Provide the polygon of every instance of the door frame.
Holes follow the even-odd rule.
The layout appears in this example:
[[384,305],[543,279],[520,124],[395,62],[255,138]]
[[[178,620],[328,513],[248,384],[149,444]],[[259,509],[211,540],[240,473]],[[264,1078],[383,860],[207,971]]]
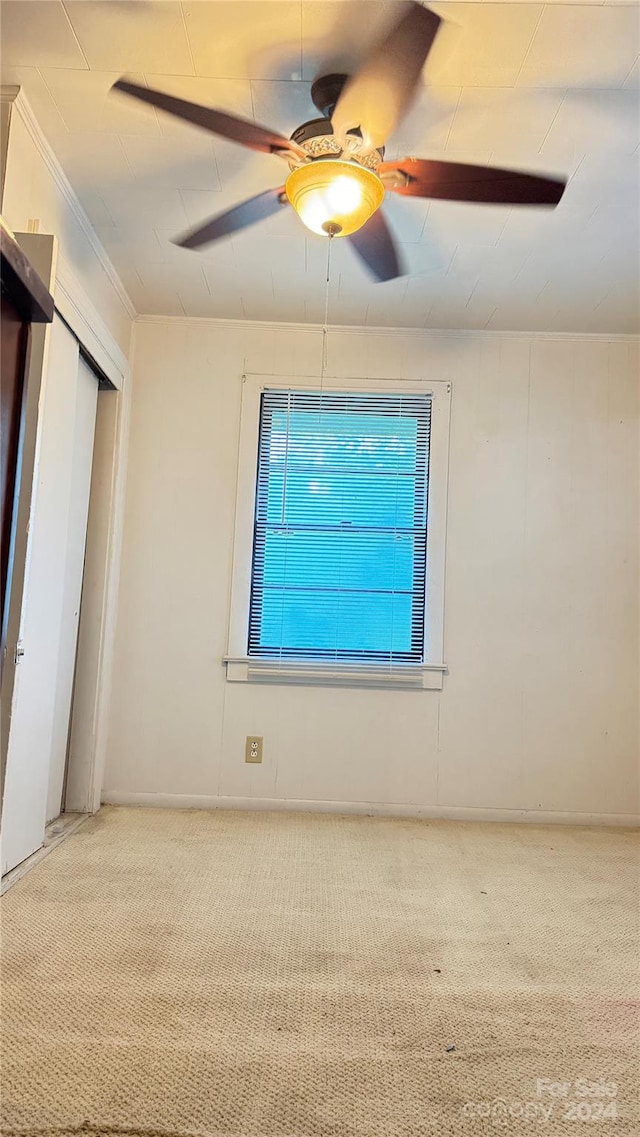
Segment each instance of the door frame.
[[[42,276],[49,281],[57,312],[79,343],[80,352],[98,376],[100,387],[111,389],[107,412],[103,414],[104,398],[98,400],[101,434],[101,467],[96,476],[99,482],[101,559],[94,584],[93,619],[78,646],[78,667],[84,667],[86,655],[92,669],[92,689],[84,718],[87,747],[77,769],[69,769],[65,807],[68,811],[92,813],[99,809],[108,737],[108,726],[115,639],[131,393],[129,363],[64,257],[57,252],[57,241],[49,235],[16,233],[16,238]],[[10,597],[7,624],[7,661],[0,694],[1,739],[3,766],[8,748],[21,608],[28,569],[28,529],[33,482],[39,394],[48,361],[48,328],[34,328],[28,379],[30,390],[26,407],[25,440],[29,440],[29,452],[24,448],[18,500],[13,586]]]
[[[57,310],[78,339],[81,354],[98,376],[99,387],[90,506],[90,529],[97,502],[100,516],[96,526],[87,536],[94,551],[96,539],[103,544],[93,579],[93,620],[81,623],[77,665],[80,670],[91,670],[90,699],[83,712],[86,747],[81,760],[70,761],[64,807],[69,812],[94,813],[99,811],[107,751],[124,515],[126,476],[131,400],[130,361],[121,350],[92,302],[64,259],[59,257],[54,296]],[[74,719],[79,710],[74,691],[70,731],[74,730]],[[132,324],[131,352],[133,348],[134,328]]]

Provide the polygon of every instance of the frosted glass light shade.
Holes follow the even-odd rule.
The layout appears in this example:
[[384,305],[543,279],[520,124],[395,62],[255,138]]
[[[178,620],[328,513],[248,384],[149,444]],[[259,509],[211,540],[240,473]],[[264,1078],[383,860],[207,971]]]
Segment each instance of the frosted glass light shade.
[[287,197],[307,228],[321,235],[347,236],[362,227],[379,207],[384,198],[384,187],[376,172],[349,161],[320,159],[297,168],[289,174],[285,186]]

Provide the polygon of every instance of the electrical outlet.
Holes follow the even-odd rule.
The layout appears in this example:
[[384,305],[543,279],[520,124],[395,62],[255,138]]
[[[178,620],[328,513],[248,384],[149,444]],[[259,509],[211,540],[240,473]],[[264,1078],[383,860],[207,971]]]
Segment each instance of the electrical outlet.
[[263,753],[263,736],[247,736],[245,748],[245,762],[258,764],[262,763]]

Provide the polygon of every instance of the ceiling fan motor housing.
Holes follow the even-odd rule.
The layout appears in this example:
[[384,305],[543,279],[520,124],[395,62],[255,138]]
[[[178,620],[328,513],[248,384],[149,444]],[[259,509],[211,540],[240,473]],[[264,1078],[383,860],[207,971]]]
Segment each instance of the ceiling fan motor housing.
[[[312,101],[323,117],[307,121],[299,126],[291,136],[291,141],[306,151],[310,160],[334,158],[350,159],[367,168],[375,170],[384,155],[384,148],[363,153],[361,132],[357,129],[349,132],[347,152],[333,132],[331,118],[336,104],[349,77],[341,73],[322,76],[313,83],[311,89]],[[288,157],[291,169],[300,164],[300,160],[293,153]]]
[[[303,123],[291,134],[291,140],[306,152],[310,160],[333,158],[350,159],[367,168],[375,170],[383,158],[384,148],[363,152],[360,131],[349,132],[347,152],[333,132],[330,120],[324,117]],[[291,169],[300,164],[300,160],[293,153],[287,156]]]

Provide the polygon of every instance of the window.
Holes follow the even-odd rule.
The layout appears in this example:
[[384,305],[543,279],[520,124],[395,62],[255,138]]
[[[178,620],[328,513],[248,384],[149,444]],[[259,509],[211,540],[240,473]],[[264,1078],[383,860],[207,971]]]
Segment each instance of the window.
[[321,392],[307,380],[296,383],[247,377],[244,383],[228,678],[296,682],[349,682],[411,686],[442,686],[442,591],[449,385],[367,381],[346,385],[325,380]]
[[423,662],[430,397],[336,393],[323,394],[273,390],[262,393],[248,642],[248,656],[312,659]]

